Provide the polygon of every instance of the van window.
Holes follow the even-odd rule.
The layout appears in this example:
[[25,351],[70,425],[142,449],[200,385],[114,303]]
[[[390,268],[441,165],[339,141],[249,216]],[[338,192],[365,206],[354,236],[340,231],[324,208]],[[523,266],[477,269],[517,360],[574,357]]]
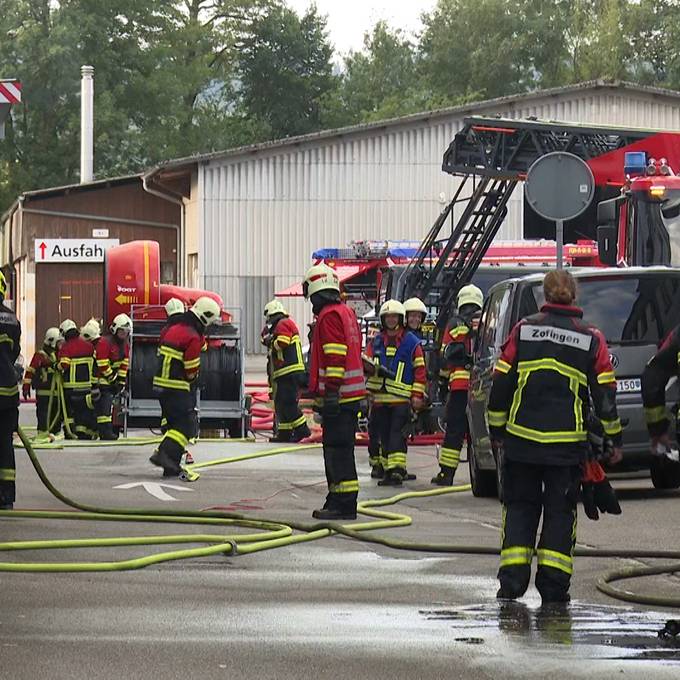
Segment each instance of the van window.
[[502,319],[508,304],[510,290],[507,286],[495,291],[489,299],[480,323],[480,335],[478,345],[478,353],[483,357],[489,355],[491,351],[497,349],[502,343],[504,339],[498,331],[502,323]]
[[[584,310],[584,320],[598,328],[603,332],[609,344],[658,344],[680,321],[680,277],[661,274],[642,274],[638,276],[613,276],[577,279],[577,304]],[[536,313],[544,303],[542,280],[526,287],[521,292],[519,308],[520,318]]]

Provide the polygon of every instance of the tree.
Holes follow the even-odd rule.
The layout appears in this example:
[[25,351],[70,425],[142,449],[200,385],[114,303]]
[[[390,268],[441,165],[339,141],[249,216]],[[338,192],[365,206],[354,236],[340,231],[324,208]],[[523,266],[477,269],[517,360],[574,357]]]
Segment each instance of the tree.
[[325,18],[321,17],[313,4],[301,18],[284,4],[276,4],[255,18],[239,46],[238,71],[240,101],[244,111],[266,123],[271,137],[275,138],[303,134],[320,129],[322,125],[323,100],[337,87],[337,77],[333,75],[331,62],[332,50],[327,37]]

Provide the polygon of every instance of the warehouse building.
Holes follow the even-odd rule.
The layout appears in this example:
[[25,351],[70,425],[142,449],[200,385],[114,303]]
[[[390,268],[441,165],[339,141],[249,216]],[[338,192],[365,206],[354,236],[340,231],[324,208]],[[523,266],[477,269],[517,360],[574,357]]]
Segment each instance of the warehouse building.
[[104,251],[112,246],[135,240],[150,239],[160,243],[161,265],[161,283],[176,283],[178,278],[181,208],[176,198],[160,192],[138,175],[103,180],[23,193],[2,217],[0,224],[0,263],[10,283],[10,292],[22,325],[22,354],[29,361],[36,346],[40,345],[45,330],[66,318],[73,318],[80,326],[92,316],[102,317],[104,308]]
[[[211,289],[247,313],[246,339],[248,352],[258,352],[262,309],[267,300],[296,282],[311,263],[311,252],[324,247],[342,247],[354,240],[421,240],[453,192],[457,180],[441,171],[442,156],[467,115],[478,115],[555,120],[634,127],[680,129],[680,93],[618,82],[595,81],[582,84],[492,100],[390,120],[171,161],[149,171],[146,178],[183,198],[185,227],[183,247],[187,285]],[[524,237],[524,207],[521,189],[514,194],[509,213],[498,239],[512,240]],[[302,324],[311,320],[307,304],[300,298],[287,300],[292,315]]]

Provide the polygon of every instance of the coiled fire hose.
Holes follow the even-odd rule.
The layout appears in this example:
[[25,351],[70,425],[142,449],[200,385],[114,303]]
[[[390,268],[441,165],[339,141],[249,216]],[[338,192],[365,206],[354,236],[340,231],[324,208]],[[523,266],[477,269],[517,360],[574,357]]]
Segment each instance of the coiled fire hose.
[[[358,512],[376,520],[345,525],[337,522],[283,522],[277,519],[249,518],[239,514],[213,511],[187,511],[177,512],[152,509],[118,509],[83,504],[68,497],[55,487],[45,473],[27,436],[20,427],[18,434],[41,481],[55,498],[77,511],[0,511],[0,516],[34,518],[159,523],[254,529],[258,533],[196,534],[182,534],[127,537],[1,542],[0,551],[32,550],[178,544],[208,544],[204,547],[179,549],[120,561],[88,562],[0,562],[0,571],[31,572],[82,572],[132,570],[163,562],[221,554],[240,555],[316,540],[336,534],[394,549],[435,553],[499,555],[499,548],[490,546],[415,542],[397,539],[372,533],[376,530],[411,525],[411,516],[377,509],[409,499],[433,497],[470,490],[469,485],[400,493],[389,498],[368,500],[359,503]],[[680,598],[641,595],[618,589],[609,584],[617,581],[647,576],[680,572],[680,551],[592,549],[577,548],[573,554],[580,557],[675,560],[672,564],[618,568],[601,575],[595,585],[601,592],[616,599],[639,604],[680,608]],[[316,445],[296,445],[187,466],[189,473],[205,467],[320,447]]]

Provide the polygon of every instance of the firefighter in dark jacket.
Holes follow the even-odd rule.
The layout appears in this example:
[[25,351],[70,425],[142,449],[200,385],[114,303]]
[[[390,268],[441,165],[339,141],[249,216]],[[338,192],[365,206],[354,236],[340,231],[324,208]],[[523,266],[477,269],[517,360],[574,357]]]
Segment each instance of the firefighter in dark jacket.
[[35,353],[24,375],[22,392],[25,399],[29,399],[32,388],[35,392],[36,399],[37,433],[36,442],[46,442],[54,438],[50,436],[58,433],[61,426],[61,412],[56,380],[58,346],[62,339],[58,328],[54,327],[47,329],[42,348]]
[[15,487],[16,473],[13,440],[13,434],[18,426],[19,388],[14,365],[20,353],[21,326],[15,314],[4,302],[7,290],[7,283],[4,275],[0,270],[0,510],[11,510],[15,501]]
[[167,420],[167,428],[158,450],[149,458],[153,464],[163,468],[165,476],[177,476],[181,471],[180,462],[190,439],[196,435],[195,402],[191,392],[192,386],[198,378],[200,367],[200,355],[205,343],[206,329],[212,324],[220,322],[220,308],[216,301],[208,297],[201,297],[194,304],[189,311],[184,314],[182,320],[166,329],[158,349],[159,365],[152,384],[158,393],[162,412]]
[[655,355],[648,363],[642,375],[642,396],[645,417],[653,451],[660,448],[665,451],[671,449],[670,430],[670,419],[666,410],[666,386],[670,379],[675,376],[680,377],[680,326],[676,326],[666,338]]
[[298,327],[290,317],[280,301],[272,300],[264,307],[264,315],[267,323],[266,332],[263,336],[263,344],[268,347],[271,385],[273,393],[277,427],[272,442],[298,442],[311,434],[298,403],[298,392],[305,369]]
[[64,340],[57,354],[59,368],[62,374],[64,394],[66,401],[68,424],[74,436],[79,439],[89,440],[97,437],[96,426],[95,403],[99,397],[99,389],[96,383],[94,348],[93,344],[82,338],[74,321],[67,319],[60,324],[60,330]]
[[[403,304],[395,300],[388,300],[382,305],[379,313],[382,329],[367,348],[366,354],[373,362],[373,368],[366,383],[371,399],[369,435],[379,437],[381,457],[378,463],[373,459],[371,476],[375,479],[383,468],[384,476],[377,484],[381,486],[401,486],[406,477],[407,439],[406,430],[412,418],[412,410],[417,412],[423,407],[426,384],[426,372],[423,350],[418,337],[404,328],[406,314]],[[380,367],[388,369],[392,377],[381,375]],[[371,442],[371,451],[376,449],[375,443]]]
[[313,312],[316,316],[311,345],[309,391],[316,397],[316,406],[323,420],[323,451],[328,491],[323,509],[313,511],[313,517],[326,520],[355,519],[359,487],[354,456],[355,436],[360,402],[367,396],[361,354],[361,337],[358,322],[354,313],[348,306],[341,302],[339,280],[334,270],[322,263],[309,268],[303,283],[303,292],[312,304]]
[[447,486],[453,485],[453,479],[459,464],[461,450],[468,430],[467,421],[467,405],[472,347],[474,336],[483,304],[483,293],[476,285],[468,284],[459,291],[457,298],[457,313],[450,321],[442,339],[441,358],[443,367],[439,377],[448,383],[448,395],[446,403],[446,429],[439,455],[440,472],[430,481],[434,485]]
[[[502,451],[503,524],[498,597],[512,599],[522,596],[528,587],[534,551],[537,555],[536,585],[544,602],[567,602],[573,563],[573,550],[576,538],[576,503],[581,477],[581,466],[588,450],[586,425],[591,401],[606,435],[612,439],[614,447],[611,463],[621,460],[621,426],[616,407],[616,382],[605,338],[602,333],[582,320],[582,310],[575,306],[576,283],[567,271],[553,271],[546,275],[544,281],[545,304],[538,313],[522,320],[513,328],[496,363],[488,407],[488,419],[494,446]],[[542,533],[536,550],[536,534],[542,512],[543,516]]]
[[113,428],[112,409],[114,399],[126,386],[129,363],[129,337],[132,330],[132,322],[129,316],[125,314],[119,314],[114,318],[110,328],[110,333],[103,336],[98,342],[95,349],[98,377],[100,392],[100,397],[96,405],[97,419],[97,426],[100,439],[105,440],[118,440],[118,435]]

